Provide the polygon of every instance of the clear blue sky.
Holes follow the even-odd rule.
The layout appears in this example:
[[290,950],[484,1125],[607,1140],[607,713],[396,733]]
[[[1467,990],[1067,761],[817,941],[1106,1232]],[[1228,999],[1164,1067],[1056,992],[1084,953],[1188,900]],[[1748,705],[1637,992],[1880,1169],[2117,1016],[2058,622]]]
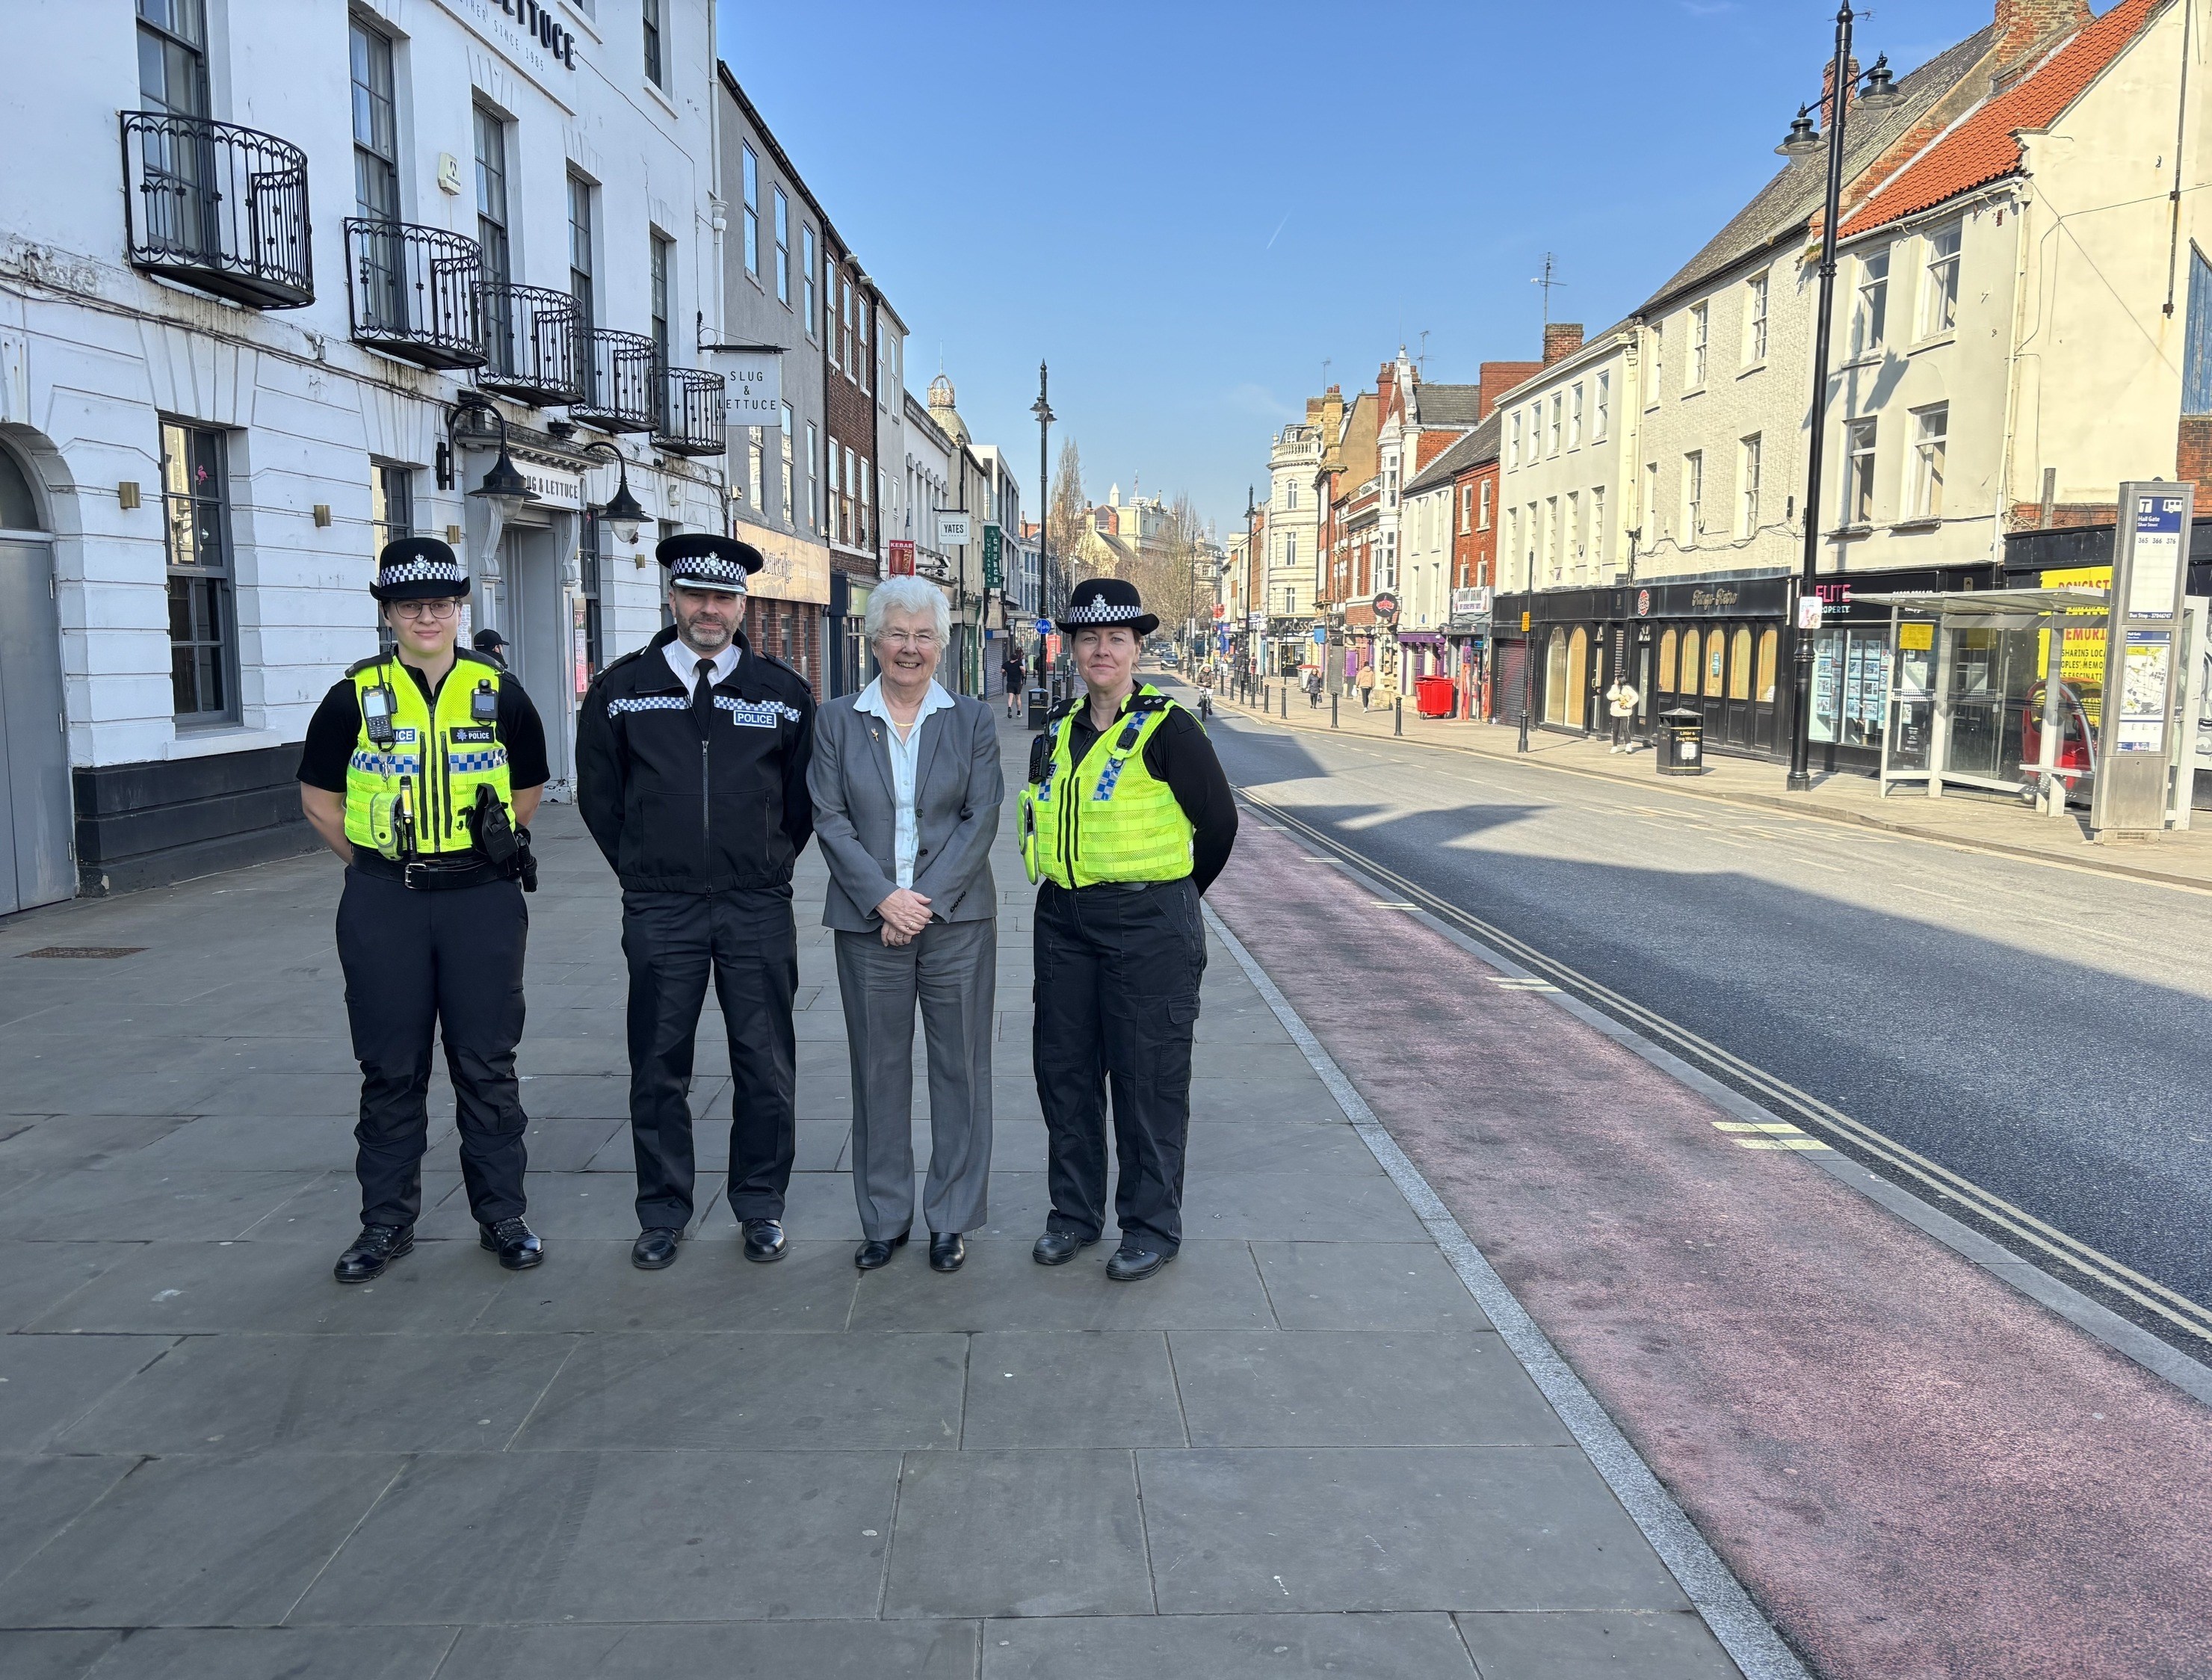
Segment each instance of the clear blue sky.
[[[1462,0],[1437,3],[939,3],[847,0],[830,8],[721,0],[721,51],[840,229],[910,326],[908,382],[919,393],[943,361],[973,435],[1034,462],[1036,365],[1048,359],[1059,439],[1076,437],[1091,494],[1189,490],[1202,513],[1226,527],[1241,516],[1246,484],[1263,481],[1267,437],[1329,377],[1352,392],[1404,341],[1418,353],[1425,330],[1428,379],[1471,381],[1479,362],[1537,353],[1542,253],[1559,257],[1553,315],[1596,329],[1620,319],[1707,239],[1780,163],[1772,152],[1800,102],[1816,99],[1832,40],[1835,0]],[[1995,0],[1879,0],[1856,35],[1863,65],[1884,51],[1901,72],[1988,22]]]

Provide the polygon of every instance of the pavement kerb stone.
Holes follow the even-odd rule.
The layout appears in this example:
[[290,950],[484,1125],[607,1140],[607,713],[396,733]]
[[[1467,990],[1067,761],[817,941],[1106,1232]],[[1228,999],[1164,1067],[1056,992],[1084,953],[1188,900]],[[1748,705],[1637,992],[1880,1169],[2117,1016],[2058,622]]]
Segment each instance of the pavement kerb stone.
[[1977,834],[1966,836],[1807,800],[1696,785],[1690,778],[1673,778],[1662,783],[1654,776],[1629,775],[1603,766],[1566,764],[1540,755],[1505,754],[1422,733],[1394,735],[1388,730],[1363,725],[1332,729],[1325,719],[1303,718],[1295,707],[1290,717],[1217,697],[1216,704],[1234,708],[1238,715],[1273,727],[1346,737],[1371,736],[1480,759],[1498,758],[1621,786],[1658,785],[1669,794],[1744,807],[1771,810],[1843,825],[1868,828],[1941,844],[2020,858],[2026,861],[2200,891],[2212,890],[2212,879],[2118,861],[2100,849],[2077,858]]

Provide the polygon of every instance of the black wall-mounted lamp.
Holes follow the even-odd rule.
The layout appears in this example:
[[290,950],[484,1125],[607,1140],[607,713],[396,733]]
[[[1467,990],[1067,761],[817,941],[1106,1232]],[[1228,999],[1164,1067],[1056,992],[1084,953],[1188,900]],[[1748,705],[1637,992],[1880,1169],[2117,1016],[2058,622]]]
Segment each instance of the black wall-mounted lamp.
[[514,465],[508,452],[506,421],[497,408],[480,397],[464,392],[447,417],[447,439],[440,442],[436,476],[441,489],[450,489],[455,480],[451,440],[464,415],[478,413],[489,416],[496,425],[499,445],[499,456],[477,488],[467,493],[471,497],[481,499],[504,520],[510,519],[525,506],[538,499]]
[[595,440],[580,446],[584,452],[605,450],[616,461],[621,472],[617,491],[607,502],[595,508],[598,516],[610,525],[624,545],[635,544],[641,527],[651,517],[632,494],[627,481],[627,460],[615,445],[604,440]]

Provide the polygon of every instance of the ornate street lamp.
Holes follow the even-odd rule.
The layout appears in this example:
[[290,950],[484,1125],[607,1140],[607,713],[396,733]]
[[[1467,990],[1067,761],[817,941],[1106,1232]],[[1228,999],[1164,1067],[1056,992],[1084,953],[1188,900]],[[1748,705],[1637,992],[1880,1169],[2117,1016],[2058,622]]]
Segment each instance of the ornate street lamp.
[[627,460],[614,444],[605,440],[594,440],[580,447],[586,452],[605,450],[617,464],[620,472],[617,491],[605,503],[596,506],[594,511],[599,519],[608,524],[624,545],[635,545],[641,529],[651,517],[634,496],[627,482]]

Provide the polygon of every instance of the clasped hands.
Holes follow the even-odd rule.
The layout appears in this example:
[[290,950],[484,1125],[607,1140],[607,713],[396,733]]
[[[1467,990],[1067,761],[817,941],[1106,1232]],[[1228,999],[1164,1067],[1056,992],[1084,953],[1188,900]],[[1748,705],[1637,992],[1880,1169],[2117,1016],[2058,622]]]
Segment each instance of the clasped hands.
[[931,919],[930,899],[907,888],[896,888],[875,907],[883,922],[882,938],[885,946],[905,946],[927,928]]

